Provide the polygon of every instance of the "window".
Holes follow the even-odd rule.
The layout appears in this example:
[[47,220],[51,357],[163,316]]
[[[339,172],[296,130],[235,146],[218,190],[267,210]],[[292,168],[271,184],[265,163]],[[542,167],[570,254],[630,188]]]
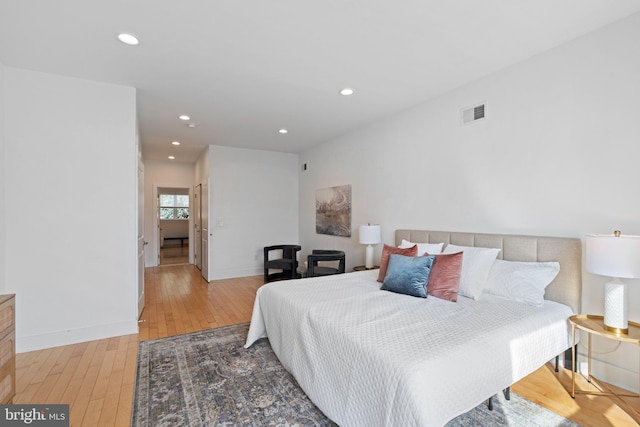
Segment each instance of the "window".
[[189,195],[162,194],[159,196],[160,202],[160,220],[188,220],[189,216]]

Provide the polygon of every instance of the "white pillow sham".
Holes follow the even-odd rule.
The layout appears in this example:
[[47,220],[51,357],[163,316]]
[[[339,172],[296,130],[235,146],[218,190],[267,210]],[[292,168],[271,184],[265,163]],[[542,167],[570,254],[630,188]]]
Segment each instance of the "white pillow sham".
[[484,292],[512,300],[525,303],[534,306],[538,306],[543,305],[545,289],[557,275],[560,269],[559,262],[523,262],[507,261],[496,259],[492,267],[485,287]]
[[415,246],[413,245],[418,245],[418,249],[417,254],[419,256],[423,256],[426,252],[430,255],[434,255],[442,253],[442,248],[445,243],[430,244],[432,243],[416,243],[410,242],[404,239],[403,239],[398,247],[401,248],[409,248]]
[[481,295],[493,264],[501,249],[476,247],[460,246],[448,244],[442,253],[445,254],[450,254],[459,252],[463,252],[461,274],[459,290],[458,294],[464,296],[477,300]]

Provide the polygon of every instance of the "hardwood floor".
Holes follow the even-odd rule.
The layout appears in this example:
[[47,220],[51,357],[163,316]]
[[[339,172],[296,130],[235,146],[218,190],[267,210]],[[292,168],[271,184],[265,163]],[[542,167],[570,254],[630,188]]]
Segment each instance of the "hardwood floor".
[[147,268],[145,274],[145,286],[146,300],[138,334],[119,337],[31,352],[18,354],[16,365],[16,383],[17,393],[13,403],[70,404],[70,426],[128,426],[130,421],[135,376],[138,341],[157,338],[249,321],[251,316],[256,291],[263,283],[262,276],[216,281],[207,284],[193,265],[179,265]]
[[[129,426],[133,397],[138,341],[158,338],[236,323],[249,322],[256,290],[262,285],[262,276],[214,281],[208,284],[201,278],[200,273],[193,265],[179,265],[148,268],[145,274],[146,303],[141,320],[139,334],[130,335],[25,353],[17,354],[17,394],[13,403],[70,403],[70,426]],[[640,419],[637,415],[631,416],[633,412],[610,398],[579,395],[574,401],[564,389],[570,386],[570,372],[555,373],[549,364],[512,386],[513,391],[587,427],[614,426],[637,426]],[[640,409],[637,399],[630,399],[636,410]],[[587,387],[586,381],[580,381],[580,387]]]
[[165,242],[164,247],[160,248],[160,252],[159,265],[168,265],[189,264],[189,243],[185,241],[184,245],[181,241],[174,242],[172,241],[168,243]]

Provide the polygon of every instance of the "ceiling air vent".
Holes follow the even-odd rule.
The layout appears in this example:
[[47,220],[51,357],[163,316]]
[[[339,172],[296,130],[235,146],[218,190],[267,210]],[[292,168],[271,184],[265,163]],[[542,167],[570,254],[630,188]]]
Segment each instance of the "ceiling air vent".
[[462,110],[461,119],[462,117],[462,124],[466,124],[474,122],[485,118],[485,103],[467,108]]

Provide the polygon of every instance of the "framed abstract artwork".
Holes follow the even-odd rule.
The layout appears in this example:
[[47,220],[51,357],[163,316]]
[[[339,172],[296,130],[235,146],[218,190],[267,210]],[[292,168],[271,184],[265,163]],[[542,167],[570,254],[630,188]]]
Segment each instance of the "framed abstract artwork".
[[351,237],[351,185],[339,186],[316,190],[316,233],[344,237]]

